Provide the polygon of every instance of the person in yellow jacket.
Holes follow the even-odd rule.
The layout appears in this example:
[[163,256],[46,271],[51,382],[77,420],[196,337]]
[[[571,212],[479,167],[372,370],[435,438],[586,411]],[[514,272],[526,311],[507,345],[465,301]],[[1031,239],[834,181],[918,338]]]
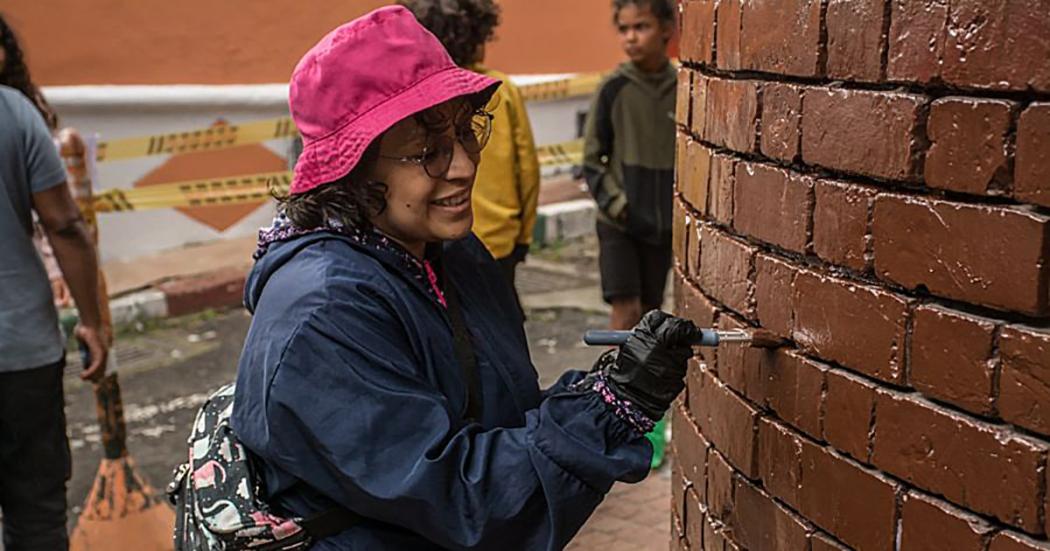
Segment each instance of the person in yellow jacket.
[[493,0],[398,0],[429,30],[440,40],[457,64],[504,82],[488,105],[494,116],[491,138],[483,151],[473,192],[474,231],[503,269],[506,279],[513,289],[517,264],[524,261],[531,243],[539,192],[540,170],[531,127],[521,94],[506,75],[482,65],[485,55],[485,46],[494,36],[494,31],[499,23],[500,10]]

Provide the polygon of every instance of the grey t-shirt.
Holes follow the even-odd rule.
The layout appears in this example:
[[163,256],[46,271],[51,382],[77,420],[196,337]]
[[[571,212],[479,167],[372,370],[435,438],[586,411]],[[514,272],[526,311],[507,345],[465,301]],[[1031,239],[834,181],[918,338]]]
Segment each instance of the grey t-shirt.
[[32,194],[65,183],[66,175],[62,162],[43,119],[29,100],[12,88],[0,86],[0,237],[0,306],[0,373],[46,366],[57,361],[63,356],[63,346],[49,281],[41,259],[32,242]]

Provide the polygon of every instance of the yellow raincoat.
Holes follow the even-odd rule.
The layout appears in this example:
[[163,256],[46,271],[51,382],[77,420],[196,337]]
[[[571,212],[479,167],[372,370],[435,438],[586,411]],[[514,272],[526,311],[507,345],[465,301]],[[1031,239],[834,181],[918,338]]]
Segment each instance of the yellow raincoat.
[[492,255],[498,259],[510,255],[516,245],[530,245],[535,222],[540,180],[539,166],[531,128],[523,100],[519,91],[505,74],[476,65],[470,68],[479,73],[501,80],[503,84],[498,90],[491,105],[495,104],[492,135],[482,154],[473,192],[474,231]]

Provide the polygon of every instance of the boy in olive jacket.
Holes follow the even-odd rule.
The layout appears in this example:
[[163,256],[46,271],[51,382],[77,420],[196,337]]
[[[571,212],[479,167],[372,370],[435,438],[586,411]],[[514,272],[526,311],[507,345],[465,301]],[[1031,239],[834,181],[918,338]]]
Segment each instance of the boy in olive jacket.
[[614,20],[622,46],[629,59],[604,80],[597,92],[588,115],[585,133],[584,173],[589,189],[599,208],[597,227],[600,250],[599,260],[603,297],[612,307],[610,324],[613,329],[629,329],[639,321],[643,313],[661,306],[672,255],[671,243],[674,164],[676,68],[669,60],[667,50],[673,31],[674,12],[671,0],[613,0]]

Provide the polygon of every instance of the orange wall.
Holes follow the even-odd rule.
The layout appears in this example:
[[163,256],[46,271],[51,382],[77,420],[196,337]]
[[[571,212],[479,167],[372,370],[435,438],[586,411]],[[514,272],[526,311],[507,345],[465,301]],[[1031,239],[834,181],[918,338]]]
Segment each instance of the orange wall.
[[[338,25],[390,1],[377,0],[4,0],[2,10],[20,35],[36,80],[44,85],[197,83],[202,84],[260,83],[285,82],[298,59],[321,36]],[[592,71],[610,68],[623,59],[610,21],[609,0],[502,0],[503,24],[497,31],[497,41],[489,46],[488,64],[511,74]]]

